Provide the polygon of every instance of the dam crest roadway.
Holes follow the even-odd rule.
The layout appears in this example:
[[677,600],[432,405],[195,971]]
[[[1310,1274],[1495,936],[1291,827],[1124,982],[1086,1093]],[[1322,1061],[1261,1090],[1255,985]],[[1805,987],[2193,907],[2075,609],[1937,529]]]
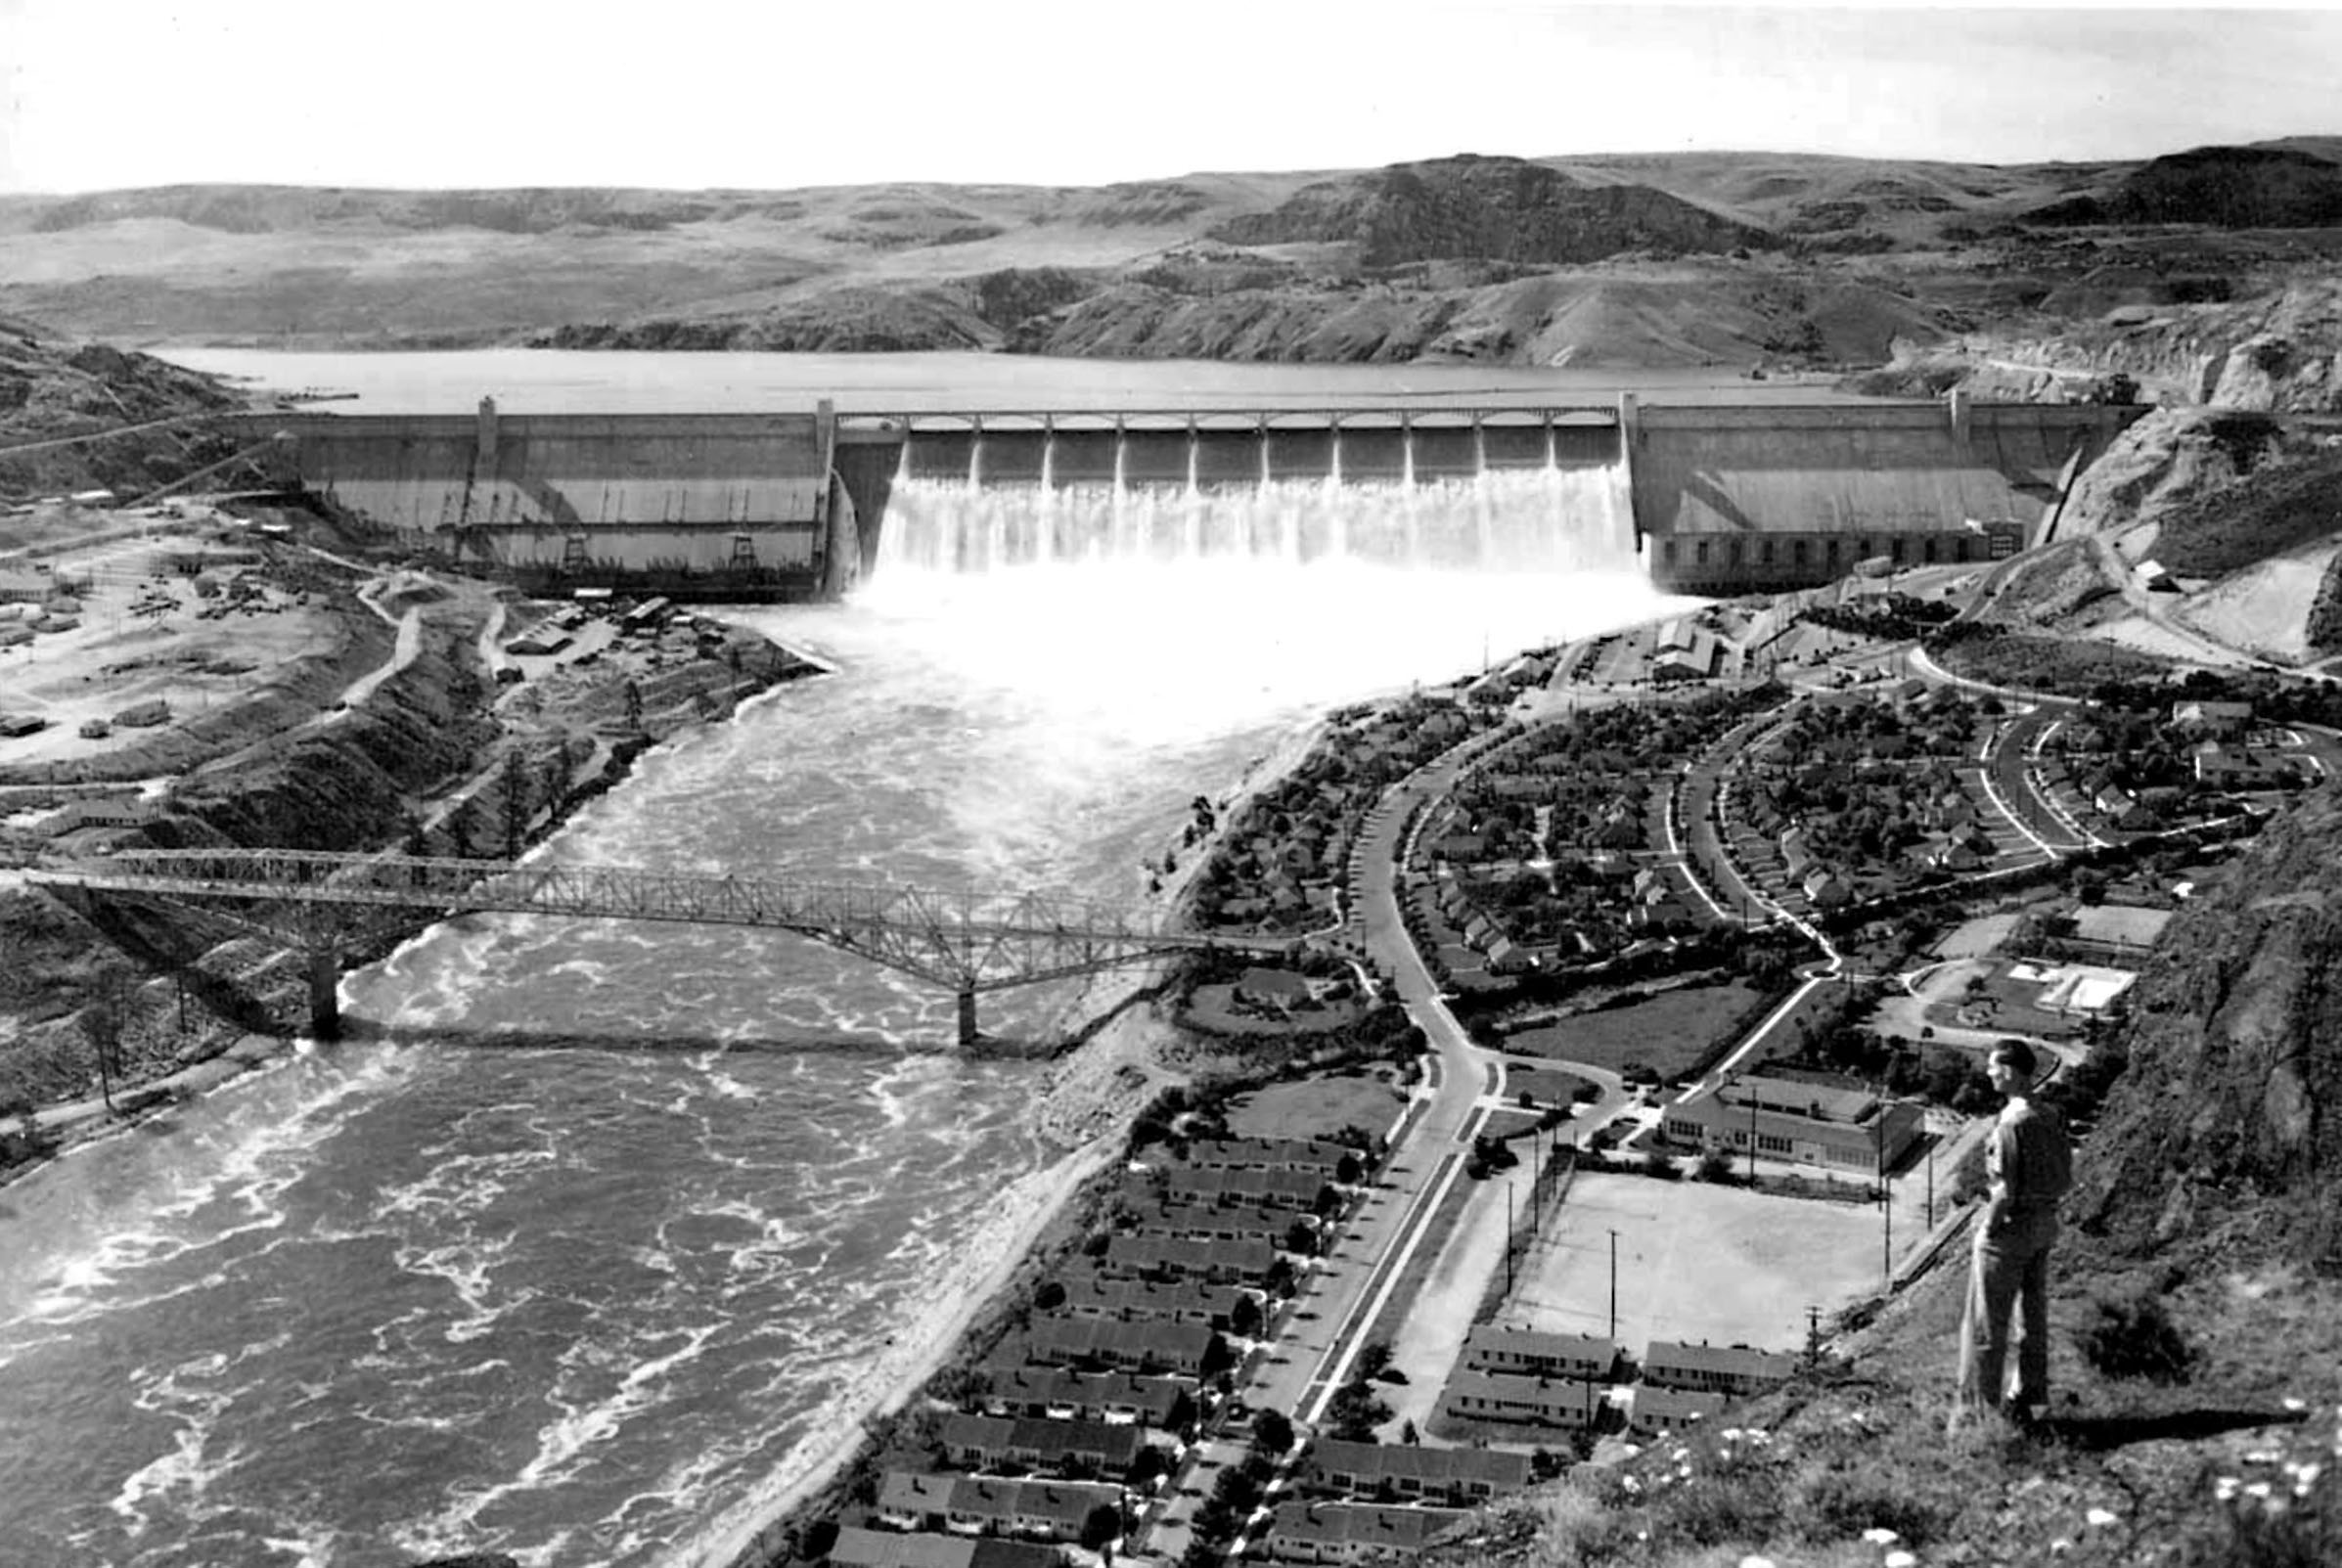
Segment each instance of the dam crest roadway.
[[979,993],[1074,977],[1189,951],[1285,952],[1291,941],[1207,936],[1169,929],[1158,919],[1043,893],[819,882],[580,866],[519,866],[508,862],[369,854],[251,849],[130,851],[34,870],[26,879],[60,892],[144,896],[179,902],[256,901],[293,918],[228,918],[307,950],[313,1033],[328,1039],[338,1032],[339,929],[332,915],[368,909],[425,910],[437,917],[486,913],[748,926],[791,932],[951,990],[958,998],[958,1037],[963,1046],[978,1043],[975,999]]

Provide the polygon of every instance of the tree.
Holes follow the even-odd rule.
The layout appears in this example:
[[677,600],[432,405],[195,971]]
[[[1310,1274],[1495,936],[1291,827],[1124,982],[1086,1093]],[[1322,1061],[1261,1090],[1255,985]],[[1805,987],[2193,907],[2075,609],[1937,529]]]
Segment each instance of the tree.
[[111,985],[104,988],[80,1013],[77,1022],[80,1030],[93,1049],[101,1081],[104,1101],[110,1114],[116,1110],[112,1096],[112,1076],[118,1070],[123,1015],[117,989]]
[[1229,1323],[1231,1332],[1242,1338],[1258,1338],[1264,1325],[1262,1312],[1258,1303],[1248,1294],[1239,1294],[1231,1309]]
[[1098,1551],[1122,1535],[1122,1521],[1119,1509],[1110,1503],[1101,1502],[1090,1509],[1084,1518],[1079,1535],[1079,1543],[1086,1549]]
[[1263,1409],[1255,1411],[1252,1418],[1253,1440],[1252,1445],[1254,1452],[1274,1458],[1290,1452],[1294,1439],[1294,1428],[1288,1416],[1274,1409]]
[[629,728],[639,733],[644,729],[644,697],[639,682],[631,678],[624,684],[623,694],[625,720]]
[[507,751],[500,784],[502,824],[504,832],[505,859],[518,859],[520,853],[530,813],[525,761],[518,748]]
[[478,829],[476,796],[467,794],[459,801],[446,820],[445,825],[450,835],[452,849],[456,858],[469,859],[474,857],[476,833]]

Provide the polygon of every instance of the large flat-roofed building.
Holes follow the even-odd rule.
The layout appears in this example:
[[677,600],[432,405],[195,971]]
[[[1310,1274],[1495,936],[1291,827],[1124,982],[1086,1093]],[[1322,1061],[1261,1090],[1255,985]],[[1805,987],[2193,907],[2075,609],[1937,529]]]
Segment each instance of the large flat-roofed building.
[[1640,404],[1632,395],[1620,399],[1621,426],[1636,519],[1652,581],[1665,591],[1724,595],[1814,585],[1842,576],[1864,560],[1882,560],[1887,569],[2001,560],[2049,537],[2074,479],[2140,411],[2129,406],[1974,403],[1957,391],[1944,402],[1748,407]]
[[1882,1169],[1892,1170],[1923,1131],[1924,1112],[1915,1102],[1886,1099],[1865,1087],[1839,1088],[1781,1078],[1744,1075],[1669,1107],[1662,1127],[1668,1140],[1707,1151],[1746,1154],[1753,1143],[1756,1155],[1875,1175]]

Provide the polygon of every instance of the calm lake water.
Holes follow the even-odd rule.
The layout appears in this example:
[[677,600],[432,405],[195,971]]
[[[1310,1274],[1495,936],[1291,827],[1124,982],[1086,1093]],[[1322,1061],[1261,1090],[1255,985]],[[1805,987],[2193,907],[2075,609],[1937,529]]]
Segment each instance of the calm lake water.
[[1746,380],[1714,370],[1622,372],[1478,366],[1306,366],[1039,358],[972,353],[815,354],[496,349],[431,353],[284,353],[249,349],[172,347],[157,351],[177,363],[277,391],[355,391],[358,398],[320,406],[354,413],[467,413],[486,394],[508,412],[730,412],[808,408],[825,396],[846,413],[926,410],[1316,407],[1330,401],[1428,407],[1465,405],[1478,401],[1600,405],[1625,388],[1658,401],[1837,401],[1826,387]]

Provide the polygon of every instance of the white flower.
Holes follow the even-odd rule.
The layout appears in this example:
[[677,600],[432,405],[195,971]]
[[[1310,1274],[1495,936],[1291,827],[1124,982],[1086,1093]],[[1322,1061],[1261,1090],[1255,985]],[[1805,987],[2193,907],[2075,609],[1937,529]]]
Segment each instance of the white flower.
[[2287,1411],[2293,1412],[2300,1412],[2307,1409],[2306,1402],[2297,1397],[2288,1396],[2281,1401],[2282,1407]]
[[1760,1554],[1752,1553],[1742,1556],[1736,1568],[1777,1568],[1773,1560]]
[[2074,1543],[2069,1539],[2060,1537],[2054,1540],[2049,1545],[2049,1550],[2054,1556],[2070,1551]]
[[2230,1501],[2236,1496],[2239,1489],[2239,1483],[2236,1477],[2222,1476],[2215,1479],[2215,1490],[2216,1500],[2224,1502]]
[[2112,1511],[2102,1507],[2091,1507],[2086,1514],[2086,1520],[2091,1526],[2101,1528],[2117,1523],[2118,1515]]
[[1914,1568],[1918,1560],[1915,1554],[1909,1550],[1899,1548],[1886,1553],[1882,1562],[1882,1568]]
[[2278,1462],[2281,1456],[2277,1451],[2270,1450],[2254,1450],[2246,1453],[2244,1458],[2247,1463],[2272,1464]]
[[2272,1489],[2270,1483],[2266,1481],[2256,1481],[2243,1488],[2245,1495],[2258,1499],[2267,1499],[2271,1494]]
[[1893,1546],[1900,1538],[1898,1532],[1884,1527],[1871,1527],[1862,1532],[1862,1537],[1865,1541],[1877,1546]]

